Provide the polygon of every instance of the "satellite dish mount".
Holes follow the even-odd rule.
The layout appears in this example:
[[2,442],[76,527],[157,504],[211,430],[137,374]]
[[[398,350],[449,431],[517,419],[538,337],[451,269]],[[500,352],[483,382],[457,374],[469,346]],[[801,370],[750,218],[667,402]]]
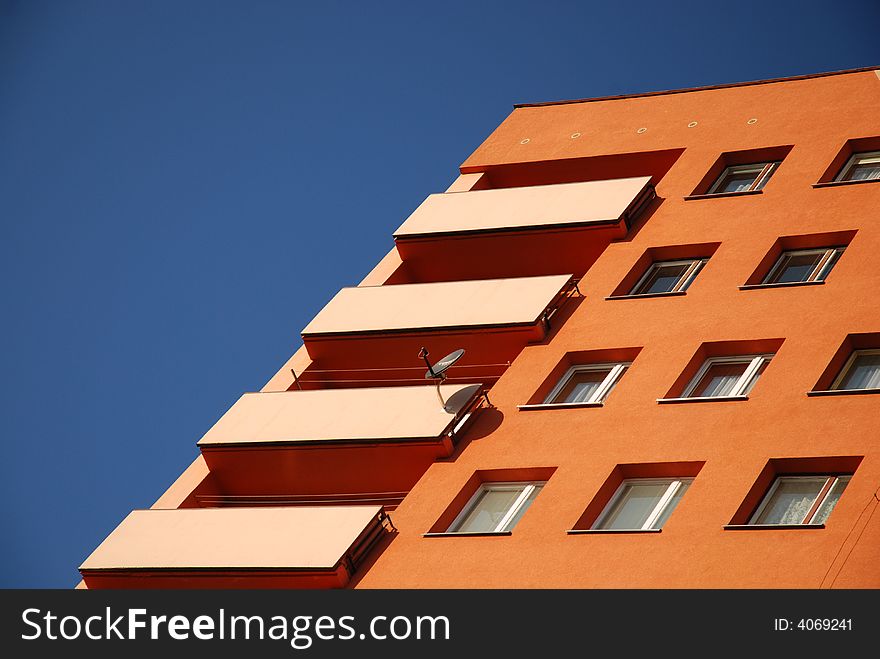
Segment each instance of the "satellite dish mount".
[[443,398],[441,393],[440,386],[446,378],[446,371],[462,357],[465,351],[463,349],[459,349],[447,355],[432,365],[428,360],[429,352],[424,346],[419,351],[419,357],[423,359],[429,370],[425,374],[425,379],[431,379],[435,381],[437,394],[439,400],[445,411],[449,411]]

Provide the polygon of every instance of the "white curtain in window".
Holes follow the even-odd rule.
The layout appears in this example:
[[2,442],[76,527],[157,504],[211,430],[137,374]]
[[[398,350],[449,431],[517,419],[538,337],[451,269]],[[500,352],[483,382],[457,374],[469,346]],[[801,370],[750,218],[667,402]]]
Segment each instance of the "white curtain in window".
[[[582,381],[575,383],[570,393],[565,400],[565,402],[584,402],[591,398],[600,385],[602,380],[597,377],[597,381]],[[604,376],[605,372],[600,375]]]
[[630,483],[624,486],[616,502],[597,528],[612,529],[626,530],[641,529],[652,513],[669,486],[668,482],[656,482],[652,483]]
[[857,357],[841,384],[840,389],[869,389],[880,388],[880,354],[871,354],[867,355],[861,355]]
[[812,520],[813,523],[825,523],[839,500],[850,479],[847,475],[838,478]]
[[563,388],[553,397],[552,403],[576,403],[589,401],[594,395],[609,374],[611,369],[586,369],[574,372],[565,382]]
[[820,478],[780,478],[776,489],[758,517],[753,523],[758,524],[799,524],[804,523],[805,518],[826,481],[826,477]]
[[726,396],[730,394],[748,366],[748,363],[722,363],[711,365],[694,390],[691,395],[697,397],[715,397]]
[[481,493],[468,514],[454,530],[460,532],[474,532],[479,533],[492,532],[522,492],[522,488],[507,488],[505,489],[486,489]]

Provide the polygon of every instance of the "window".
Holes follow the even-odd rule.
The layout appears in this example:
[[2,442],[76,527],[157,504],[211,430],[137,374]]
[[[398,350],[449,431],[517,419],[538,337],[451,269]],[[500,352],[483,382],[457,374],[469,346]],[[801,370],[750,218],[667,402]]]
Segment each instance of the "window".
[[784,251],[762,283],[767,284],[775,284],[823,281],[844,251],[845,247],[826,248]]
[[593,529],[606,530],[657,530],[661,529],[683,496],[693,479],[628,479],[623,482],[594,525]]
[[823,524],[833,510],[851,477],[847,476],[818,475],[820,476],[781,476],[776,478],[767,494],[749,521],[748,525],[780,525]]
[[645,295],[685,291],[700,270],[704,266],[708,259],[688,259],[684,260],[655,262],[651,265],[629,294],[631,295]]
[[630,364],[626,363],[608,364],[580,365],[570,368],[546,398],[543,404],[564,404],[601,403],[609,394]]
[[544,482],[519,482],[517,483],[486,483],[482,485],[448,529],[446,533],[499,533],[511,531],[531,504],[544,485]]
[[851,356],[832,385],[831,390],[861,390],[880,389],[880,350],[874,349],[872,350],[856,350]]
[[713,358],[706,361],[683,393],[682,398],[711,398],[741,396],[747,396],[760,375],[764,370],[773,355],[755,355],[751,356],[723,357]]
[[728,166],[706,194],[736,193],[761,190],[779,165],[781,161],[776,161],[751,164]]
[[834,180],[839,182],[842,181],[857,181],[876,180],[880,179],[880,151],[856,153],[851,157]]

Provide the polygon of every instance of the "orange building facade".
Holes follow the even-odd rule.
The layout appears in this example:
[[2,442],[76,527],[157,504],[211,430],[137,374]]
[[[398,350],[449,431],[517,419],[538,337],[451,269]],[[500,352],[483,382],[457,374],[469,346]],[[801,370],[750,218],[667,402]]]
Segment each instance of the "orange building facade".
[[[466,161],[448,191],[430,195],[394,233],[395,246],[359,286],[342,289],[302,331],[303,345],[260,392],[247,393],[197,442],[201,454],[151,509],[132,512],[80,566],[84,587],[461,588],[880,588],[880,302],[880,70],[867,69],[708,88],[517,107]],[[444,371],[439,359],[461,348],[465,353]]]

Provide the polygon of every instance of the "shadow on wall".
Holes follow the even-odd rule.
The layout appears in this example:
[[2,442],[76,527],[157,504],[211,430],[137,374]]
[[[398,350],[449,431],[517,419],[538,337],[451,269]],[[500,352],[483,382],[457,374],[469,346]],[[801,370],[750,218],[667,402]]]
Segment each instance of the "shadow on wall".
[[629,242],[633,240],[659,208],[665,199],[661,197],[657,196],[642,210],[634,220],[627,233],[626,236],[614,242]]
[[[382,554],[398,535],[399,531],[395,530],[388,533],[370,550],[368,555],[362,560],[355,573],[351,576],[349,581],[345,588],[350,589],[355,589],[362,579],[370,570]],[[389,514],[393,524],[393,512]]]
[[481,439],[493,433],[502,423],[504,415],[501,411],[493,407],[485,407],[479,409],[476,413],[476,417],[470,426],[465,431],[452,453],[449,457],[437,460],[437,462],[454,462],[472,441]]
[[531,343],[528,345],[547,345],[559,330],[574,313],[585,300],[586,296],[572,296],[562,304],[562,305],[552,316],[550,320],[550,328],[546,333],[543,339]]

